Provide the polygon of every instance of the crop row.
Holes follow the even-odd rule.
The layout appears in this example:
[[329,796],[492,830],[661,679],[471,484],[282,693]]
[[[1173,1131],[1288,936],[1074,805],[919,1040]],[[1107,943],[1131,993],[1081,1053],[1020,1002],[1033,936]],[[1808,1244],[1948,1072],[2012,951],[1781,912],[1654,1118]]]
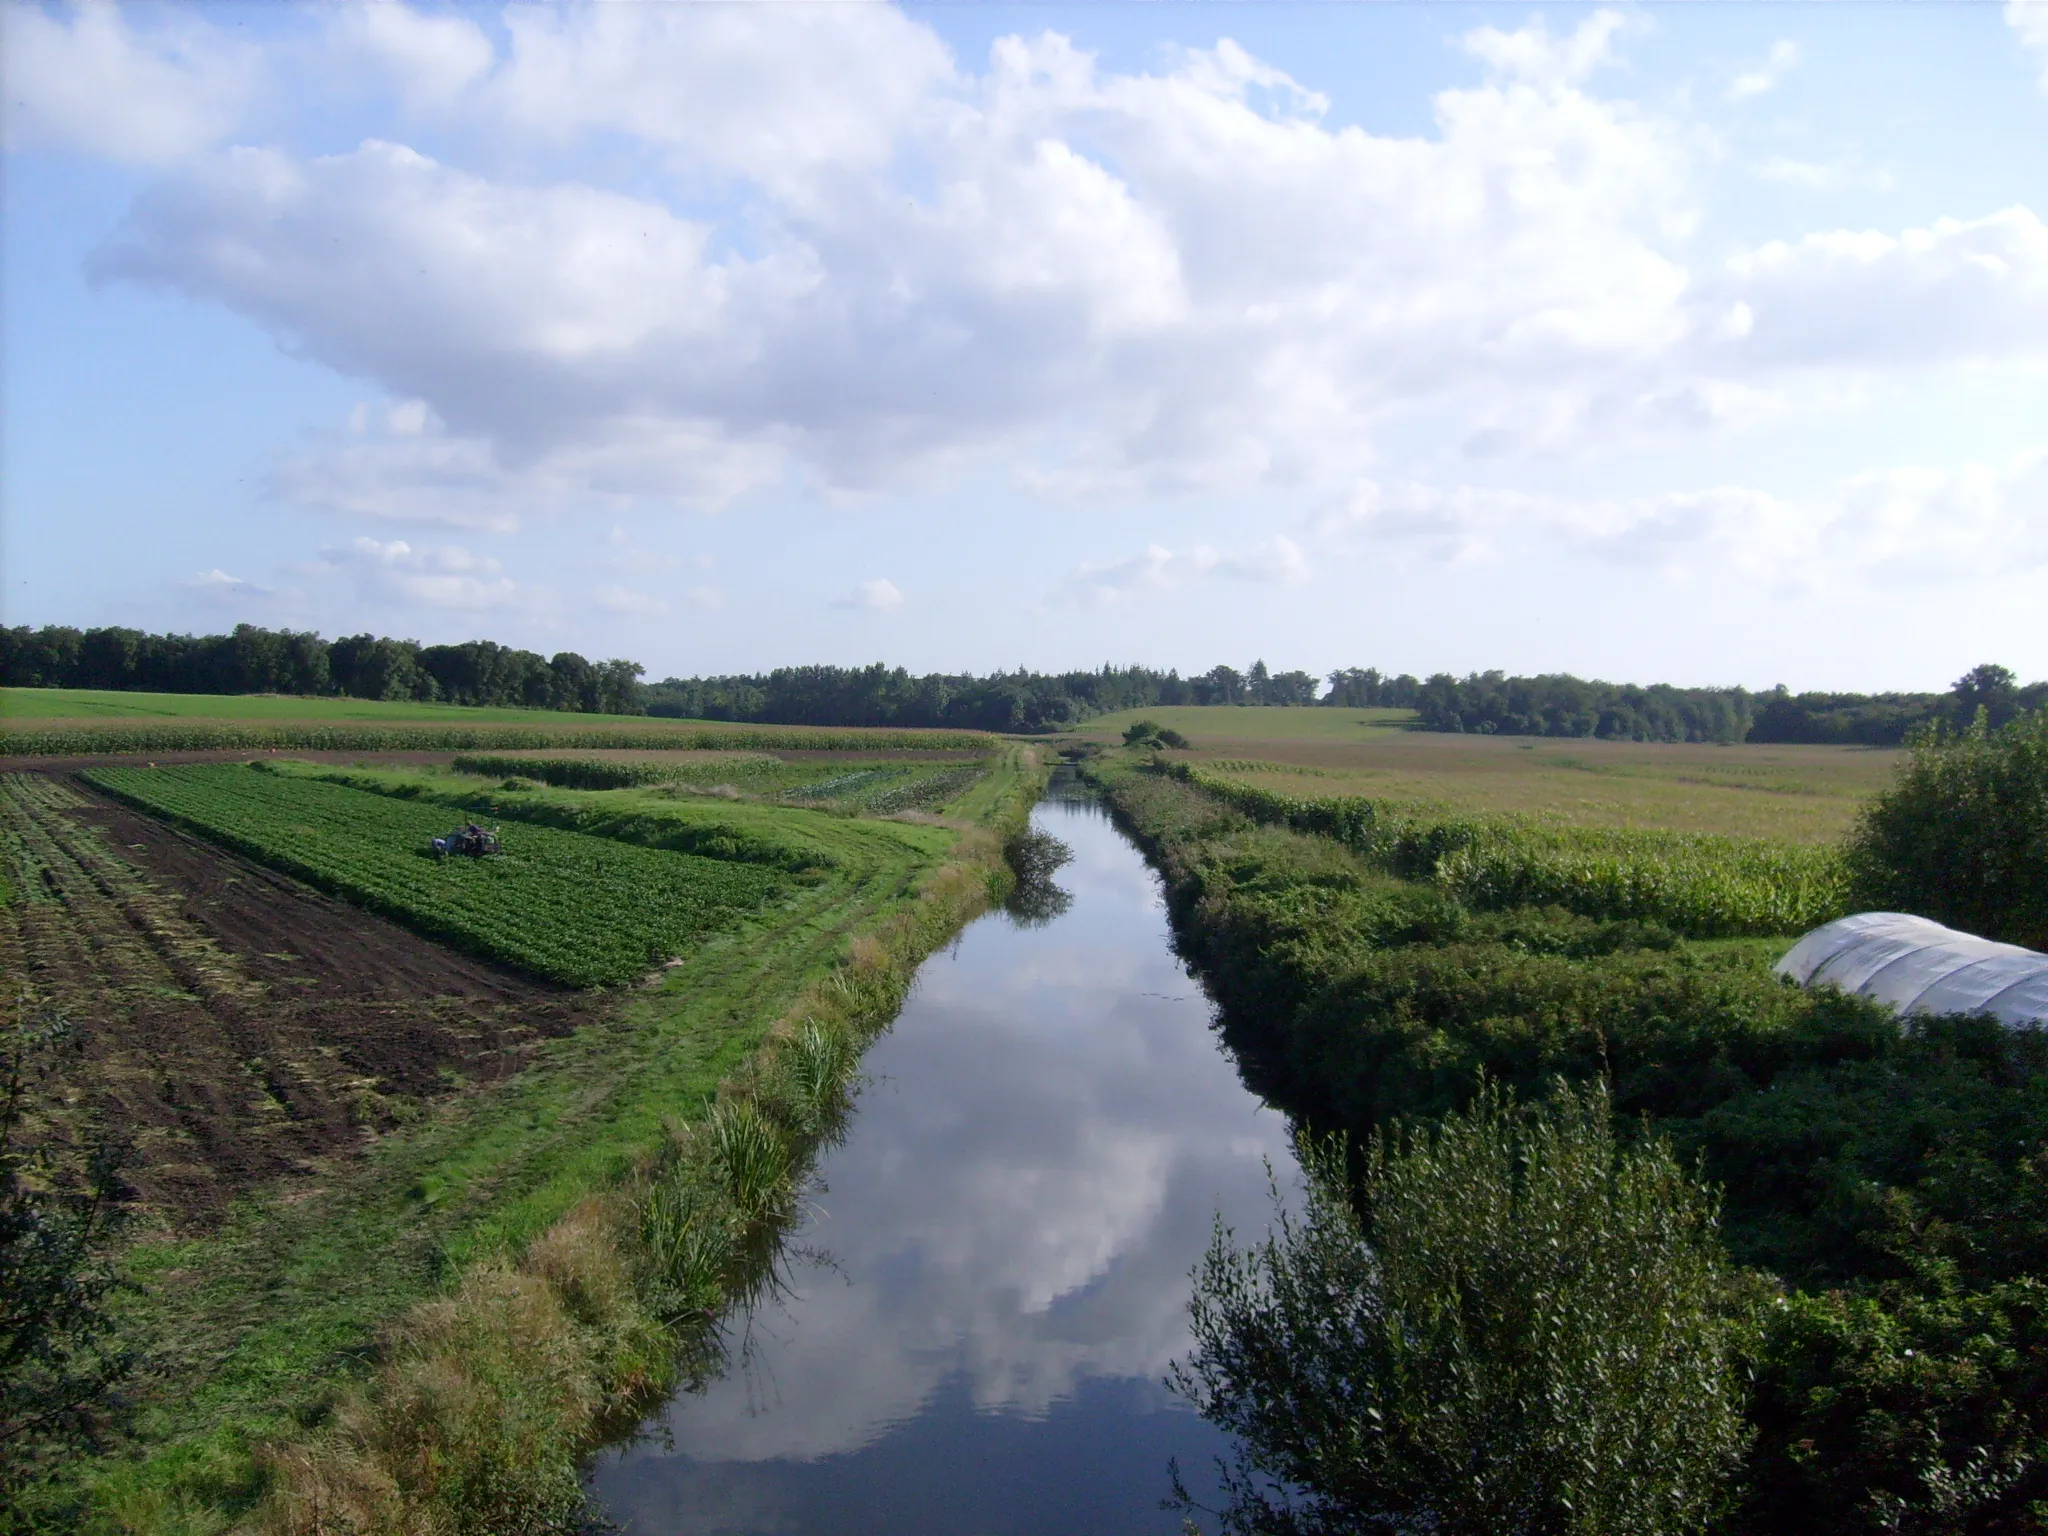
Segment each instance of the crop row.
[[1847,875],[1836,850],[1763,840],[1655,831],[1539,826],[1515,817],[1428,818],[1395,803],[1362,797],[1307,798],[1282,795],[1184,763],[1164,770],[1257,820],[1332,838],[1391,873],[1429,883],[1476,909],[1553,905],[1593,918],[1633,918],[1658,921],[1695,938],[1801,932],[1847,911]]
[[559,787],[598,790],[664,785],[728,786],[753,795],[882,815],[914,808],[934,808],[960,795],[988,769],[985,761],[942,763],[900,761],[846,765],[826,762],[784,762],[768,754],[735,756],[708,763],[700,759],[674,762],[462,755],[452,763],[457,772],[496,778],[519,777]]
[[786,887],[785,879],[769,869],[618,842],[533,824],[506,830],[504,852],[495,858],[434,860],[428,840],[448,830],[449,810],[309,779],[261,773],[242,765],[189,765],[154,769],[113,768],[88,771],[85,778],[102,790],[430,935],[571,986],[611,985],[629,981],[709,933],[724,929]]
[[[457,773],[492,778],[519,777],[556,787],[598,791],[676,783],[692,775],[703,776],[708,772],[702,760],[687,759],[674,762],[648,759],[540,758],[464,754],[453,759],[452,767]],[[765,754],[722,759],[708,773],[722,778],[780,766],[780,760]]]
[[17,755],[62,756],[212,750],[279,749],[359,751],[462,751],[580,749],[881,751],[973,748],[992,751],[994,739],[978,733],[850,728],[829,730],[746,726],[621,726],[590,728],[554,728],[512,725],[416,725],[194,722],[19,728],[0,727],[0,751]]

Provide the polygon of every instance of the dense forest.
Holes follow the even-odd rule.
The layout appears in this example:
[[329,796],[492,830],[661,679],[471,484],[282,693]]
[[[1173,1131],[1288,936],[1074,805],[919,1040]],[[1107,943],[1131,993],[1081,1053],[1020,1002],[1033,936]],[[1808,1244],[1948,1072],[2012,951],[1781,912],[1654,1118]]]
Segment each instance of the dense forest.
[[364,634],[327,641],[315,634],[240,626],[227,636],[154,635],[127,628],[0,628],[0,685],[217,693],[332,695],[785,724],[963,728],[1022,733],[1056,731],[1108,712],[1179,704],[1414,709],[1420,729],[1440,732],[1671,741],[1895,745],[1925,724],[1965,725],[1982,706],[1993,725],[2048,702],[2048,681],[2022,686],[2008,668],[1975,667],[1945,693],[1858,694],[1620,684],[1556,674],[1385,675],[1375,669],[1339,669],[1320,680],[1309,672],[1218,666],[1194,676],[1136,666],[1069,671],[914,675],[901,667],[796,666],[751,674],[640,681],[645,669],[627,659],[592,662],[570,651],[548,657],[482,640],[437,646]]
[[62,626],[0,628],[0,686],[140,690],[172,693],[338,695],[370,699],[508,706],[600,713],[644,713],[638,664],[617,659],[594,664],[573,651],[548,657],[483,640],[436,646],[363,634],[326,641],[313,632],[272,631],[243,623],[228,635],[156,635],[119,627],[84,630]]

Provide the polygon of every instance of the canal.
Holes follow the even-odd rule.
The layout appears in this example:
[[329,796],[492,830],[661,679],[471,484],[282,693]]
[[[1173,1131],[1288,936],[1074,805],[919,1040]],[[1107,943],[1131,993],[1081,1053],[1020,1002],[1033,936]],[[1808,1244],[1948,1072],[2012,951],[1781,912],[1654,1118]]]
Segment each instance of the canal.
[[787,1533],[791,1536],[1172,1536],[1181,1518],[1160,1508],[1172,1457],[1201,1496],[1224,1440],[1162,1385],[1170,1361],[1186,1353],[1188,1281],[1219,1213],[1245,1237],[1263,1231],[1270,1215],[1267,1161],[1291,1187],[1295,1172],[1285,1121],[1246,1090],[1210,1025],[1212,1007],[1172,952],[1159,882],[1098,805],[1061,778],[1033,818],[1075,854],[1056,879],[1071,899],[1060,914],[1030,922],[991,912],[925,964],[899,1020],[863,1060],[867,1078],[843,1142],[824,1156],[811,1210],[789,1247],[783,1294],[734,1324],[729,1368],[706,1389],[677,1397],[635,1443],[606,1454],[591,1471],[591,1488],[609,1517],[633,1536]]

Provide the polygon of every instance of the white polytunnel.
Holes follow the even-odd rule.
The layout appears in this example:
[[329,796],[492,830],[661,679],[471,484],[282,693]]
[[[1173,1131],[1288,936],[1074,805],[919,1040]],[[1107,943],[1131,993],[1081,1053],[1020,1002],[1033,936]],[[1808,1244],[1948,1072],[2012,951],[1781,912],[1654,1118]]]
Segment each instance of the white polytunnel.
[[1889,1004],[1902,1013],[1943,1014],[1989,1014],[2014,1027],[2048,1026],[2048,954],[1967,934],[1918,916],[1876,911],[1842,918],[1807,933],[1775,966],[1777,972],[1805,986],[1828,985]]

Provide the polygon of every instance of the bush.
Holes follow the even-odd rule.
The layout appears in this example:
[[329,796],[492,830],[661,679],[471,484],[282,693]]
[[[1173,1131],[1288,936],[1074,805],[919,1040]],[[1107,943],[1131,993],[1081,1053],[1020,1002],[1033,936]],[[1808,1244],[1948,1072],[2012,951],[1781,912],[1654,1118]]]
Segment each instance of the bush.
[[62,1021],[37,1017],[24,997],[0,1040],[0,1532],[16,1528],[5,1507],[34,1480],[93,1443],[115,1404],[116,1389],[140,1367],[142,1357],[118,1332],[107,1303],[119,1283],[107,1256],[125,1220],[127,1191],[118,1174],[126,1151],[118,1142],[99,1137],[75,1160],[64,1160],[50,1146],[24,1146],[21,1133],[31,1094],[73,1038]]
[[1914,912],[1980,935],[2048,950],[2048,708],[2015,719],[1994,733],[1980,721],[1960,735],[1931,734],[1920,738],[1894,784],[1868,806],[1849,842],[1848,861],[1853,888],[1862,906]]
[[1630,1536],[1699,1531],[1718,1510],[1745,1446],[1738,1364],[1745,1309],[1718,1249],[1714,1200],[1658,1142],[1621,1152],[1613,1138],[1605,1089],[1560,1086],[1549,1104],[1526,1111],[1492,1085],[1435,1129],[1374,1136],[1355,1213],[1337,1148],[1302,1143],[1310,1184],[1302,1217],[1280,1210],[1278,1235],[1243,1253],[1221,1229],[1195,1279],[1193,1359],[1175,1370],[1175,1385],[1242,1444],[1235,1467],[1226,1469],[1226,1531],[1272,1533],[1429,1531],[1456,1536],[1535,1531]]

